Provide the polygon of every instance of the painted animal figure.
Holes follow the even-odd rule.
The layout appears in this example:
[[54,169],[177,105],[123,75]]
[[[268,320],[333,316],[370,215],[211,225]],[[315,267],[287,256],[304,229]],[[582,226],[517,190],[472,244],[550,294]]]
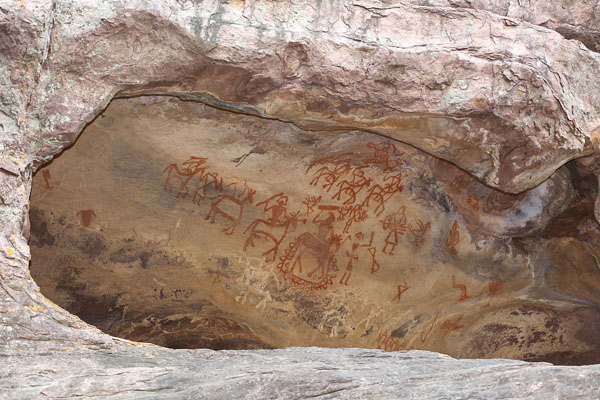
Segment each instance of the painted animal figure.
[[282,193],[279,193],[264,201],[256,204],[258,205],[264,205],[263,211],[267,212],[271,212],[271,217],[264,219],[259,218],[253,221],[245,230],[243,234],[250,233],[244,245],[244,251],[247,251],[249,246],[256,247],[255,239],[265,239],[272,242],[272,246],[265,251],[260,255],[266,256],[265,261],[270,262],[275,260],[279,251],[279,247],[289,233],[295,231],[299,222],[306,222],[306,220],[299,219],[300,212],[294,212],[287,216],[287,208],[288,196]]
[[221,194],[211,198],[210,210],[205,219],[210,221],[211,224],[214,224],[217,216],[221,216],[230,221],[230,227],[223,228],[223,232],[229,235],[233,234],[236,226],[238,225],[241,220],[244,206],[245,203],[249,204],[253,204],[253,196],[257,191],[248,188],[245,198],[234,197],[234,196],[227,194]]
[[363,202],[362,205],[368,208],[373,201],[376,205],[374,211],[376,216],[378,216],[385,211],[385,204],[394,194],[399,193],[403,190],[402,179],[402,175],[399,173],[394,175],[388,175],[384,177],[384,181],[391,181],[383,186],[377,184],[371,187],[368,192],[369,193]]
[[425,235],[431,227],[431,222],[423,223],[420,218],[418,221],[418,227],[413,228],[413,227],[409,222],[408,227],[409,230],[412,234],[414,239],[412,243],[417,247],[421,247],[425,241]]
[[293,273],[298,266],[298,273],[303,273],[303,259],[309,256],[316,261],[316,267],[306,274],[308,278],[313,278],[317,272],[321,273],[315,278],[318,282],[324,278],[333,255],[338,249],[342,239],[333,233],[333,224],[335,221],[335,216],[331,211],[326,218],[319,220],[316,217],[313,221],[318,224],[318,230],[316,234],[305,232],[298,237],[293,244],[295,250],[294,255],[291,261],[291,268],[288,272]]
[[345,164],[341,165],[337,165],[331,169],[329,166],[324,166],[320,168],[317,172],[315,177],[310,183],[310,185],[316,186],[319,184],[319,180],[322,178],[326,181],[322,186],[328,193],[332,188],[342,176],[349,172],[352,168],[350,164]]
[[177,191],[176,198],[185,198],[189,192],[188,184],[193,177],[199,174],[201,177],[209,166],[204,165],[208,158],[191,157],[183,163],[181,170],[177,164],[169,164],[163,171],[163,173],[167,172],[167,177],[165,181],[164,190],[167,192],[172,193],[175,188]]
[[208,172],[208,173],[201,175],[199,179],[201,184],[195,189],[192,201],[200,206],[201,201],[206,197],[206,190],[212,185],[216,191],[223,191],[223,178],[218,176],[218,172]]
[[341,181],[336,185],[340,187],[338,191],[332,198],[334,199],[341,200],[342,193],[348,196],[343,204],[347,205],[354,203],[359,192],[365,187],[369,187],[373,179],[365,177],[364,173],[365,172],[359,169],[355,169],[352,173],[352,179],[348,180],[346,179]]
[[460,298],[457,301],[459,302],[464,301],[470,298],[471,297],[467,295],[467,289],[466,285],[462,284],[458,284],[456,283],[456,279],[454,275],[452,275],[452,287],[460,290],[461,294]]

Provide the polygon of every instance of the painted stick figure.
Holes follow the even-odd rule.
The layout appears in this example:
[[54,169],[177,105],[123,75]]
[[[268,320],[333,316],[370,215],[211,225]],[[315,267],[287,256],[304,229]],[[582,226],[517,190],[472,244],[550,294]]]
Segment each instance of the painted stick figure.
[[407,284],[405,280],[403,285],[399,284],[397,286],[397,291],[398,289],[397,295],[392,299],[392,303],[394,301],[400,302],[402,294],[410,288]]
[[[384,254],[392,255],[394,254],[394,250],[397,245],[399,241],[399,235],[403,235],[406,231],[407,228],[406,223],[406,216],[405,212],[406,208],[405,206],[401,206],[396,213],[388,215],[385,219],[380,221],[382,224],[384,230],[390,230],[385,240],[385,245],[383,249]],[[392,248],[388,249],[388,246]]]
[[[339,283],[344,285],[348,285],[348,281],[352,273],[354,262],[358,261],[358,251],[359,247],[368,247],[372,245],[374,233],[371,233],[370,241],[367,243],[361,243],[364,239],[364,235],[361,231],[355,234],[355,241],[352,241],[352,245],[351,252],[345,252],[349,257],[347,265],[346,270],[343,275],[339,282]],[[352,238],[349,235],[348,238]]]

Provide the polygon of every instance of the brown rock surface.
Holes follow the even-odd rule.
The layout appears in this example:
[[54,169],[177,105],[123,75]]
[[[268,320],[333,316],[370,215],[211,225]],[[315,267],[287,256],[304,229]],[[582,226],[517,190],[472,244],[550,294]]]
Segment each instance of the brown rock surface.
[[[111,337],[86,324],[90,323],[115,336],[177,348],[252,349],[291,346],[362,347],[386,350],[425,349],[466,358],[504,357],[571,365],[598,363],[598,222],[596,133],[599,127],[598,72],[594,4],[569,2],[431,1],[396,3],[369,1],[326,1],[313,4],[283,1],[0,1],[0,318],[1,392],[12,398],[166,396],[221,398],[331,396],[359,398],[425,394],[414,382],[429,379],[428,393],[439,397],[482,398],[573,396],[592,398],[597,392],[598,366],[565,368],[509,361],[459,360],[415,351],[387,356],[378,351],[297,349],[257,352],[174,351]],[[472,381],[478,392],[457,381],[456,374]]]
[[[594,241],[587,245],[573,238],[542,237],[549,221],[575,203],[570,173],[564,167],[535,189],[513,196],[485,186],[458,168],[411,147],[366,132],[306,132],[288,123],[241,115],[172,97],[144,97],[115,100],[87,129],[73,147],[37,173],[33,181],[31,223],[32,275],[50,299],[112,335],[174,347],[247,348],[287,347],[291,345],[433,350],[459,357],[500,357],[573,363],[594,361],[599,342],[581,337],[580,331],[599,318],[593,306],[600,299],[589,286],[593,280],[577,281],[565,275],[563,263],[575,256],[578,271],[596,269]],[[579,248],[571,253],[563,240],[575,241]],[[536,275],[538,270],[553,277],[550,284]]]

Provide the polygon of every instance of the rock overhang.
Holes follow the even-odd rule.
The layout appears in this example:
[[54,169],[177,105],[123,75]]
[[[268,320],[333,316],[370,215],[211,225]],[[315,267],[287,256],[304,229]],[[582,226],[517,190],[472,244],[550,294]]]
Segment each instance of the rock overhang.
[[[74,142],[84,126],[103,110],[115,95],[151,93],[157,87],[168,93],[198,94],[230,107],[292,121],[308,129],[364,129],[406,142],[461,167],[487,184],[514,194],[537,186],[567,161],[593,153],[597,127],[596,102],[597,54],[551,31],[517,20],[475,10],[449,10],[436,7],[388,6],[382,3],[326,3],[319,9],[288,10],[287,3],[238,2],[182,3],[128,3],[125,9],[117,2],[89,3],[35,2],[2,5],[5,38],[2,56],[13,69],[2,73],[8,101],[3,102],[3,169],[3,232],[2,241],[3,287],[11,299],[4,307],[11,319],[24,311],[25,319],[43,314],[42,322],[26,322],[52,337],[76,337],[95,346],[112,346],[113,340],[90,330],[40,297],[27,274],[29,251],[25,240],[27,203],[33,165],[45,162]],[[31,338],[16,326],[6,341],[17,348]],[[407,22],[407,14],[424,20],[422,30]],[[27,47],[12,39],[30,31]],[[432,38],[440,42],[427,48]]]

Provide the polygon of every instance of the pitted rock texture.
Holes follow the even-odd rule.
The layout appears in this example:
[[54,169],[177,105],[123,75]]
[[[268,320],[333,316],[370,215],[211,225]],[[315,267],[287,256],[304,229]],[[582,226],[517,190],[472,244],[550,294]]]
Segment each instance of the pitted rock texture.
[[[227,351],[215,352],[210,350],[170,351],[163,348],[125,346],[121,344],[111,349],[96,345],[81,349],[59,349],[41,354],[23,354],[18,363],[12,356],[5,365],[0,387],[9,398],[95,398],[128,399],[133,398],[156,399],[174,398],[179,399],[281,399],[331,398],[344,399],[412,398],[419,399],[492,399],[525,398],[538,399],[571,398],[594,399],[599,389],[598,381],[600,376],[597,368],[555,367],[545,363],[527,363],[509,360],[456,360],[443,355],[421,351],[386,353],[380,351],[353,349],[294,348],[266,351]],[[466,385],[470,381],[476,381],[478,385]],[[52,365],[52,369],[43,369],[44,365]]]
[[[419,352],[385,354],[376,350],[286,350],[250,352],[175,351],[107,336],[42,296],[29,273],[30,251],[52,254],[51,247],[72,251],[48,261],[60,269],[37,275],[58,302],[107,331],[153,336],[174,347],[187,347],[191,341],[208,346],[280,347],[286,322],[299,329],[294,338],[328,346],[359,345],[394,350],[422,344],[463,357],[517,357],[571,364],[597,362],[597,209],[598,56],[596,50],[595,2],[441,1],[426,2],[324,1],[313,4],[287,1],[17,1],[0,0],[0,340],[2,396],[10,398],[69,397],[333,397],[546,398],[572,396],[596,398],[598,366],[569,368],[509,361],[455,360]],[[121,156],[111,164],[101,158],[102,140],[90,142],[90,168],[106,168],[90,179],[85,163],[60,171],[58,162],[41,168],[71,144],[109,104],[136,108],[127,117],[134,121],[140,109],[138,95],[173,97],[191,103],[178,121],[162,120],[174,133],[188,135],[177,150],[146,135],[135,152],[123,137],[113,146]],[[84,204],[120,194],[123,186],[147,197],[116,197],[115,205],[128,201],[144,209],[151,198],[170,210],[127,223],[127,208]],[[198,118],[200,103],[246,116],[204,118],[223,130],[199,129],[196,142],[193,128],[183,129],[185,118]],[[277,230],[295,218],[295,227],[269,266],[268,240],[256,220]],[[206,279],[195,293],[173,291],[156,271],[165,266],[185,271],[173,287]],[[170,233],[202,231],[211,252],[228,252],[203,261],[192,236],[170,237]],[[266,265],[231,258],[228,242],[258,253]],[[51,200],[60,198],[61,186],[67,193],[79,187],[90,194],[50,207]],[[350,210],[352,192],[363,178],[372,181],[355,194],[368,213]],[[125,282],[115,277],[128,271],[137,291],[113,293]],[[180,307],[176,315],[144,310],[162,302]],[[378,184],[385,211],[363,197]],[[399,253],[407,257],[398,269],[417,283],[398,281],[394,267]],[[238,131],[230,130],[234,118],[262,117],[257,126],[248,119]],[[279,302],[279,287],[291,308],[274,311],[266,305]],[[366,325],[382,328],[376,337],[355,333]],[[88,282],[101,274],[105,297]],[[33,199],[39,206],[30,207],[32,176],[39,169]],[[159,111],[147,120],[147,131],[156,131]],[[338,176],[346,187],[322,187]],[[369,310],[354,307],[364,301],[375,302]],[[311,202],[298,195],[308,185]],[[282,327],[272,319],[275,313],[284,315]],[[399,308],[404,300],[420,312]],[[271,161],[291,166],[278,171]],[[210,172],[215,180],[198,184]],[[102,115],[89,129],[101,128]],[[400,235],[405,210],[407,231]],[[123,307],[127,296],[135,308]],[[178,248],[163,248],[172,239]]]

